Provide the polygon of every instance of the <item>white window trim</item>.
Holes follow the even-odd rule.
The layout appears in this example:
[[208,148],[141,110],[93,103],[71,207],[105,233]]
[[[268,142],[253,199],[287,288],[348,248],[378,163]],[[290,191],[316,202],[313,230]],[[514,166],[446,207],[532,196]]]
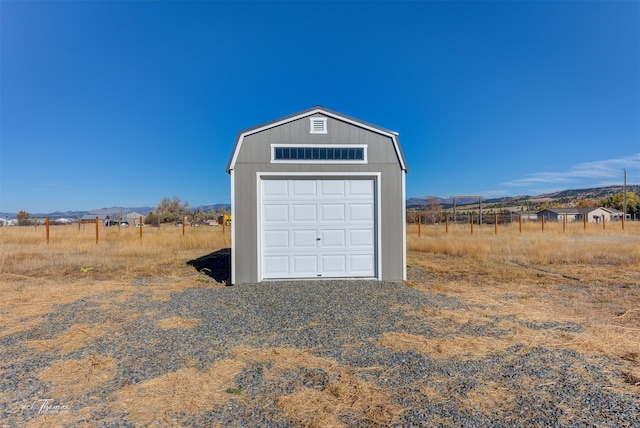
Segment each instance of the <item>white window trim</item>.
[[[271,152],[271,163],[300,164],[366,164],[368,163],[368,158],[367,145],[358,145],[350,144],[342,145],[334,144],[336,145],[318,144],[270,144]],[[275,160],[275,148],[299,148],[301,147],[307,148],[331,148],[335,149],[338,148],[342,149],[359,148],[363,149],[363,160],[332,160],[326,159],[322,160],[306,159],[298,160],[300,159],[291,159]]]
[[[256,237],[257,251],[256,255],[257,269],[257,278],[258,282],[268,281],[263,277],[262,268],[262,257],[263,253],[262,232],[262,186],[263,178],[292,179],[301,177],[306,178],[313,178],[317,179],[330,178],[340,179],[361,178],[373,179],[375,188],[375,199],[374,203],[375,211],[374,228],[376,232],[375,242],[376,260],[375,275],[372,279],[382,281],[382,227],[381,223],[382,207],[381,181],[382,173],[378,172],[352,173],[354,172],[327,172],[323,173],[303,172],[256,172],[256,224],[257,230]],[[354,278],[343,278],[350,280],[364,280],[368,278],[356,277]],[[301,280],[308,280],[304,278],[291,278],[290,281]],[[341,278],[322,278],[327,279],[336,280]],[[236,223],[232,221],[232,227]]]
[[[328,133],[327,124],[327,118],[325,117],[319,117],[315,116],[314,118],[313,116],[309,118],[310,120],[310,134],[326,134]],[[322,129],[317,131],[314,127],[314,122],[322,122]]]

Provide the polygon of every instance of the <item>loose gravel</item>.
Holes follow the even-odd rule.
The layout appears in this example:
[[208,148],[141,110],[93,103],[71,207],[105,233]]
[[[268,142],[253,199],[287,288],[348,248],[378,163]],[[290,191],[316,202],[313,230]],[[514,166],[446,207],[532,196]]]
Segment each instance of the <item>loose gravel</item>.
[[[432,319],[421,314],[422,309],[462,310],[468,307],[454,297],[416,290],[403,284],[372,281],[312,281],[278,282],[209,288],[193,288],[171,294],[169,301],[149,299],[149,288],[171,280],[142,278],[132,281],[141,291],[125,302],[110,303],[116,313],[137,315],[118,317],[100,306],[117,296],[112,294],[97,296],[58,306],[36,328],[0,338],[0,426],[15,427],[51,421],[30,404],[57,395],[56,403],[68,406],[66,424],[98,426],[140,426],[131,413],[114,404],[120,391],[189,367],[205,372],[215,363],[237,358],[238,346],[250,349],[296,349],[313,358],[334,363],[341,376],[352,372],[356,380],[385,394],[390,405],[399,410],[393,418],[382,420],[384,425],[496,427],[527,426],[640,426],[640,394],[611,387],[622,371],[620,361],[604,356],[591,356],[561,348],[529,347],[522,343],[498,354],[453,356],[445,359],[411,350],[393,351],[377,344],[383,333],[403,333],[430,338],[470,336],[499,338],[510,333],[499,326],[499,319],[458,325],[444,318]],[[247,360],[236,376],[228,400],[194,412],[171,412],[158,415],[147,424],[195,426],[300,426],[302,420],[283,410],[282,399],[297,392],[328,392],[336,375],[329,366],[320,364],[276,370],[274,359]],[[61,396],[54,383],[42,380],[41,371],[60,362],[85,359],[97,355],[116,360],[115,374],[76,395]],[[109,332],[67,353],[34,350],[31,341],[52,340],[78,324],[105,325]],[[352,411],[339,414],[339,422],[347,426],[371,426],[380,423],[367,412]],[[583,331],[578,324],[521,322],[521,326],[537,330]],[[190,328],[160,328],[158,322],[170,318],[199,321]],[[412,272],[423,279],[428,275],[423,272]]]

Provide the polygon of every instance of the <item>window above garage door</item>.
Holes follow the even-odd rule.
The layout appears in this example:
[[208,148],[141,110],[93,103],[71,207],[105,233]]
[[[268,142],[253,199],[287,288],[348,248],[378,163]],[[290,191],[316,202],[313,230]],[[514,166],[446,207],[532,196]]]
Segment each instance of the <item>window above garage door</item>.
[[338,163],[342,164],[349,163],[354,163],[367,164],[367,145],[301,145],[279,144],[271,144],[271,163]]

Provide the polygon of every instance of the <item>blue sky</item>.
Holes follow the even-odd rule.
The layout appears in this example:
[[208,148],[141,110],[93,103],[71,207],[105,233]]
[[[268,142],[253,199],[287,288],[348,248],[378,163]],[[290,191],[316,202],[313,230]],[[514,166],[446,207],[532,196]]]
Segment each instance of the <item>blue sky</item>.
[[224,172],[238,131],[319,105],[398,132],[410,169],[407,179],[407,196],[479,194],[488,197],[532,195],[564,189],[621,184],[625,167],[629,184],[640,184],[640,1],[497,2],[397,2],[27,1],[0,1],[0,211],[35,213],[119,206],[154,206],[165,196],[178,196],[192,205],[230,202],[229,176]]

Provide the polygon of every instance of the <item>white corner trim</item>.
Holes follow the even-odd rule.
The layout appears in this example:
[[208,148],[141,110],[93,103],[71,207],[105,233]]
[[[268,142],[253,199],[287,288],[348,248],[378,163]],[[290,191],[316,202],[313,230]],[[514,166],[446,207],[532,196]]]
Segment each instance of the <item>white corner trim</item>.
[[257,250],[256,259],[256,272],[257,282],[264,281],[262,270],[262,254],[263,256],[262,239],[263,228],[262,221],[262,178],[260,172],[256,172],[256,196],[257,200],[256,207],[256,220],[257,224],[256,235],[256,246]]
[[232,217],[231,226],[231,276],[230,280],[232,285],[234,285],[236,277],[235,271],[236,253],[235,236],[236,218],[235,207],[236,209],[235,198],[235,181],[234,179],[235,169],[230,170],[231,194],[231,219]]
[[401,171],[402,183],[401,182],[402,190],[401,189],[402,197],[402,213],[403,221],[402,219],[403,252],[402,256],[403,270],[403,281],[407,281],[407,248],[406,225],[406,171]]
[[376,248],[377,256],[376,276],[379,281],[383,280],[382,271],[383,266],[382,259],[382,198],[382,194],[381,190],[382,186],[382,172],[375,173],[374,182],[376,189],[376,198],[375,205],[376,213],[374,221],[376,222],[376,240],[375,244]]

